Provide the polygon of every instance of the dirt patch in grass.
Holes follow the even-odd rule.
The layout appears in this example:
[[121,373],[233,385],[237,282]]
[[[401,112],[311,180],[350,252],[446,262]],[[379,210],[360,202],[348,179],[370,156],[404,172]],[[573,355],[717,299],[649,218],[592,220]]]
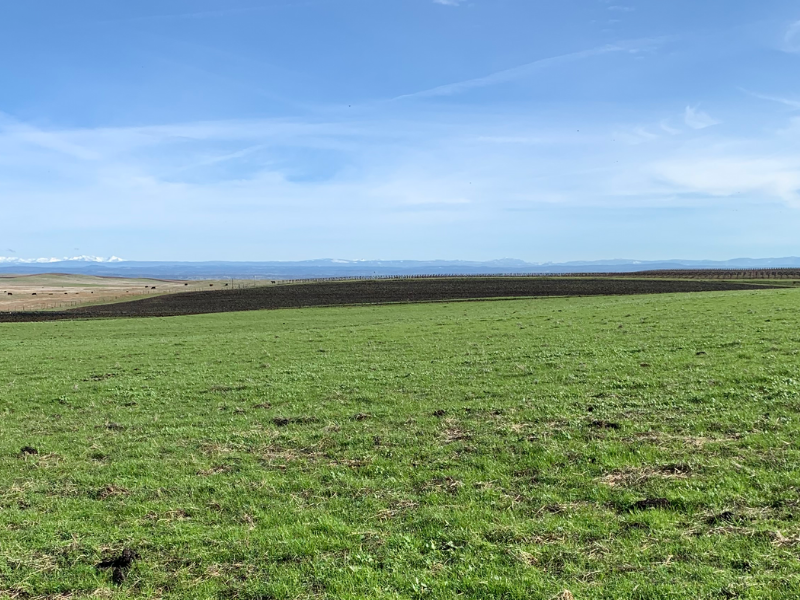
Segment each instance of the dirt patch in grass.
[[654,478],[661,479],[687,479],[692,471],[690,465],[678,464],[669,464],[664,466],[648,467],[628,468],[614,471],[600,478],[600,482],[612,487],[630,487],[640,485]]
[[602,420],[596,419],[589,422],[589,427],[596,429],[606,429],[617,430],[621,429],[621,424],[612,421]]
[[455,494],[465,485],[462,481],[449,476],[445,476],[443,477],[437,477],[425,483],[419,487],[420,491],[429,493],[436,492],[445,492],[449,494]]
[[129,548],[124,548],[119,555],[110,557],[102,561],[96,565],[96,569],[110,569],[112,572],[112,580],[115,584],[119,585],[123,583],[127,576],[128,571],[136,560],[140,558],[139,554],[135,551]]
[[93,381],[101,381],[109,379],[118,376],[114,373],[107,373],[103,374],[93,374],[88,377],[83,379],[84,382]]
[[631,509],[634,510],[639,511],[651,509],[659,509],[666,510],[675,507],[674,503],[669,499],[662,497],[653,497],[640,500],[635,502],[631,505]]
[[219,474],[223,474],[233,472],[235,469],[235,467],[231,465],[222,464],[218,465],[215,465],[207,469],[197,471],[197,475],[206,477]]
[[444,443],[451,443],[459,441],[466,441],[472,439],[472,435],[461,426],[457,420],[453,419],[445,419],[443,422],[444,428],[441,434],[442,439]]
[[275,426],[281,427],[296,424],[307,424],[320,422],[318,418],[313,416],[294,416],[290,417],[282,416],[276,416],[271,419],[271,421]]
[[95,491],[93,495],[97,500],[104,500],[113,497],[122,497],[127,496],[131,493],[129,490],[121,486],[110,484]]

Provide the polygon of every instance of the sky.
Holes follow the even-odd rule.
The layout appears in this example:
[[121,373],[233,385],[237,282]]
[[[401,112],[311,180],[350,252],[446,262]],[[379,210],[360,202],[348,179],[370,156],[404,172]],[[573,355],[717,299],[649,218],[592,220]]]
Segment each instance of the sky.
[[119,256],[130,260],[489,259],[512,257],[535,262],[627,258],[644,260],[800,256],[800,5],[794,0],[311,0],[69,0],[0,0],[0,209],[0,257]]

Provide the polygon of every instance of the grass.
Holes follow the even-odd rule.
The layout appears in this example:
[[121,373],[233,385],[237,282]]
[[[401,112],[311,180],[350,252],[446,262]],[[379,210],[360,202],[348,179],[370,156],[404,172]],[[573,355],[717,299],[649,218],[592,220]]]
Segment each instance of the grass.
[[[800,292],[792,289],[683,295],[529,300],[270,311],[153,319],[13,324],[0,325],[0,598],[471,598],[547,599],[573,596],[577,599],[783,598],[800,597],[800,354]],[[123,582],[114,584],[110,570],[94,567],[128,547],[139,553]],[[39,454],[20,454],[22,446],[33,446]]]

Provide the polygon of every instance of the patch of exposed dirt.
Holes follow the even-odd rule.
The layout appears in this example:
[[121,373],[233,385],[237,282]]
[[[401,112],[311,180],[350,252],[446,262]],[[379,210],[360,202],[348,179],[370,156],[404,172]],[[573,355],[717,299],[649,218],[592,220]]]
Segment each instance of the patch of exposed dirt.
[[207,469],[198,471],[196,475],[203,476],[208,476],[227,473],[234,471],[234,467],[231,465],[222,464],[220,465],[215,465]]
[[452,443],[458,441],[464,441],[472,439],[472,435],[461,427],[459,423],[454,419],[445,419],[443,423],[445,425],[441,435],[445,443]]
[[421,486],[420,491],[427,492],[445,492],[450,494],[454,494],[458,492],[458,490],[464,486],[463,482],[450,476],[446,476],[442,477],[437,477],[427,482]]
[[659,497],[654,497],[652,498],[648,498],[634,502],[631,506],[631,510],[665,509],[669,509],[674,507],[674,503],[667,498]]
[[591,420],[588,425],[593,428],[598,429],[608,429],[617,430],[621,429],[621,424],[614,422],[603,420]]
[[655,478],[664,479],[687,479],[692,471],[690,465],[676,464],[661,465],[663,466],[650,467],[628,468],[614,471],[600,478],[600,482],[612,487],[620,486],[627,487],[639,485]]
[[277,416],[271,419],[273,424],[280,427],[295,424],[307,424],[320,422],[318,418],[313,416],[295,416],[291,417]]
[[112,497],[126,496],[130,494],[130,491],[124,487],[108,484],[94,493],[94,497],[99,500],[103,500]]
[[124,548],[120,554],[106,559],[97,564],[95,568],[102,569],[112,569],[112,580],[115,584],[119,585],[124,582],[128,572],[134,561],[140,558],[137,552],[129,548]]

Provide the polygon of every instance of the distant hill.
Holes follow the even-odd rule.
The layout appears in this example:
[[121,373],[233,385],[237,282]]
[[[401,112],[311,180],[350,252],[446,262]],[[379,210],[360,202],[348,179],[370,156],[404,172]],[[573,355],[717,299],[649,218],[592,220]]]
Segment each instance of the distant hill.
[[24,262],[18,259],[0,258],[0,274],[16,274],[65,273],[136,278],[145,277],[165,279],[218,279],[222,278],[293,279],[341,277],[419,275],[430,274],[450,274],[454,275],[520,273],[555,274],[617,272],[621,273],[651,270],[762,268],[800,268],[800,257],[756,259],[742,258],[723,261],[691,260],[640,261],[623,259],[556,263],[531,263],[516,259],[502,259],[484,262],[436,260],[429,261],[395,260],[354,261],[334,259],[325,259],[289,262],[189,262],[102,260],[90,256],[67,260],[39,259],[35,262]]

